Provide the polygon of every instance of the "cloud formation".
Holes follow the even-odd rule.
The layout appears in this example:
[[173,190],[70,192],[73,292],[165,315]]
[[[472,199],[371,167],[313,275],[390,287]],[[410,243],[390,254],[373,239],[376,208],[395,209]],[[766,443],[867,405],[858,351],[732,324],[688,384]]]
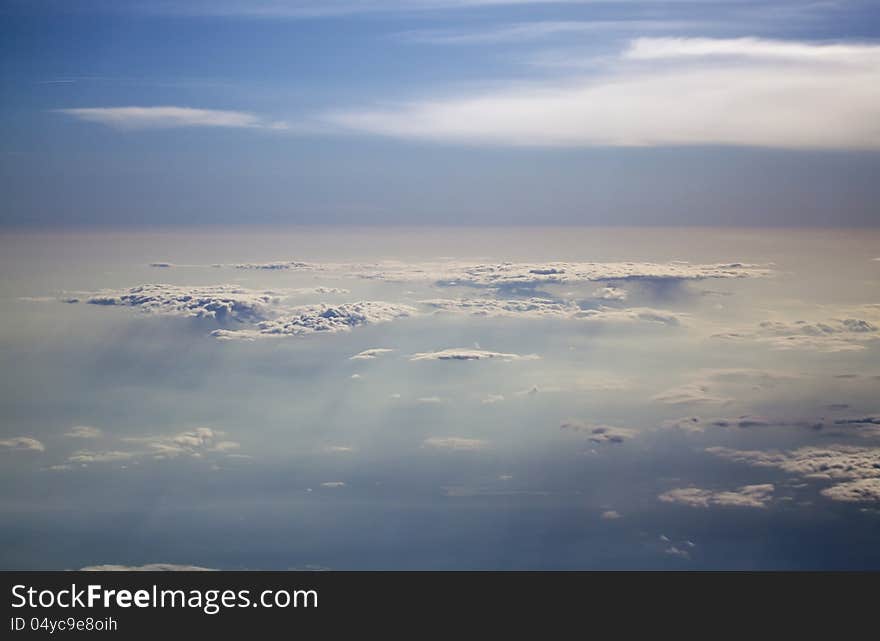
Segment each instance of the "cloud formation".
[[321,120],[342,130],[402,138],[489,145],[580,147],[595,146],[735,145],[795,149],[880,149],[880,134],[874,124],[880,119],[880,44],[821,44],[748,38],[726,39],[694,38],[641,38],[634,40],[606,68],[587,77],[553,81],[535,86],[522,85],[454,97],[432,97],[388,107],[340,110],[324,113]]
[[570,284],[610,281],[685,281],[689,280],[754,278],[772,276],[773,270],[765,266],[744,263],[694,264],[681,261],[663,263],[645,262],[576,262],[552,261],[537,263],[504,262],[500,263],[477,263],[453,260],[426,262],[387,261],[374,263],[313,263],[293,260],[262,263],[249,263],[228,265],[238,269],[255,269],[275,271],[318,271],[332,276],[394,282],[431,282],[439,286],[464,286],[486,288],[523,288],[557,284]]
[[88,426],[74,426],[64,435],[71,438],[92,439],[102,437],[102,432],[99,428]]
[[86,122],[95,123],[122,130],[157,129],[192,127],[238,128],[279,130],[289,129],[289,125],[281,121],[272,121],[248,112],[194,108],[177,106],[128,106],[124,107],[99,107],[60,109],[56,111]]
[[259,322],[254,329],[236,330],[214,330],[211,335],[225,340],[299,336],[320,333],[330,333],[347,332],[356,327],[386,322],[415,315],[417,311],[413,306],[379,301],[360,301],[335,305],[322,304],[308,305],[291,308],[278,318]]
[[164,563],[154,563],[138,566],[134,566],[110,564],[95,565],[82,567],[79,571],[91,571],[89,572],[104,571],[120,572],[131,571],[215,571],[214,569],[199,566]]
[[45,447],[42,442],[34,438],[21,436],[2,439],[0,439],[0,451],[6,450],[9,451],[36,451],[40,452],[45,451]]
[[389,348],[370,348],[350,357],[350,360],[373,360],[382,355],[394,352],[396,350]]
[[868,342],[880,339],[880,327],[871,320],[851,318],[831,319],[823,321],[810,321],[802,320],[788,321],[770,320],[761,322],[755,330],[725,332],[714,335],[715,338],[739,341],[752,341],[765,344],[774,349],[782,350],[801,349],[823,352],[835,352],[856,351],[864,349]]
[[659,501],[679,504],[697,508],[708,508],[713,506],[732,507],[765,508],[772,499],[775,487],[771,484],[761,484],[744,486],[735,490],[725,491],[715,491],[693,487],[672,489],[659,495]]
[[480,439],[457,437],[431,437],[424,440],[423,445],[430,448],[458,451],[473,451],[482,449],[489,445],[487,441]]
[[[147,313],[202,318],[210,318],[222,321],[233,320],[247,322],[265,318],[271,313],[270,308],[279,302],[280,296],[271,292],[260,292],[233,285],[225,285],[190,287],[165,284],[147,284],[125,290],[107,290],[85,297],[85,303],[95,305],[132,307]],[[67,302],[79,302],[75,297]]]
[[507,362],[525,360],[535,360],[541,358],[535,354],[520,355],[520,354],[496,352],[477,348],[449,348],[432,352],[416,353],[410,356],[409,361],[416,361],[434,360],[449,361],[472,361],[497,359]]
[[622,443],[636,435],[636,430],[606,425],[595,424],[575,419],[569,419],[564,421],[560,425],[560,429],[587,434],[591,442],[599,444],[604,443]]
[[807,479],[833,481],[833,485],[822,490],[821,494],[833,500],[852,502],[868,502],[880,500],[880,448],[843,445],[833,445],[826,447],[805,447],[788,451],[737,450],[723,447],[707,447],[707,452],[726,460],[756,467],[775,468]]

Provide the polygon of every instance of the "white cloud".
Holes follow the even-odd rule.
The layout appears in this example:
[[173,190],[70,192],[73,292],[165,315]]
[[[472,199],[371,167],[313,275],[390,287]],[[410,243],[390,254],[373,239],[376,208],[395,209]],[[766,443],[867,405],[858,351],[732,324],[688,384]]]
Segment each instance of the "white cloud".
[[574,419],[568,419],[560,424],[561,429],[584,433],[588,435],[590,441],[598,444],[603,443],[621,443],[631,438],[638,433],[633,429],[604,425],[600,425]]
[[418,302],[445,313],[462,313],[474,316],[537,319],[567,319],[611,323],[647,322],[670,325],[680,325],[687,319],[685,314],[650,308],[627,308],[621,309],[603,306],[595,309],[583,309],[574,302],[532,297],[528,298],[507,300],[490,298],[439,299],[422,300]]
[[622,518],[622,515],[618,512],[614,510],[608,510],[601,513],[600,518],[603,520],[616,520]]
[[346,483],[341,481],[329,481],[331,482],[326,482],[320,483],[321,487],[332,489],[338,489],[346,486]]
[[639,31],[674,28],[683,24],[669,21],[631,20],[598,20],[582,21],[573,20],[569,21],[537,21],[499,25],[477,31],[429,30],[416,30],[402,33],[398,36],[405,41],[422,44],[439,45],[474,45],[479,44],[516,43],[540,40],[567,35],[579,35],[594,34],[611,31]]
[[146,313],[227,320],[250,321],[266,318],[270,313],[270,309],[280,301],[280,296],[274,292],[250,290],[233,285],[225,285],[190,287],[165,284],[148,284],[124,290],[105,290],[86,297],[84,302],[94,305],[134,307]]
[[661,428],[672,429],[676,429],[688,432],[703,432],[707,428],[711,427],[730,428],[744,428],[765,427],[776,424],[786,424],[773,421],[760,417],[747,415],[736,417],[728,417],[702,418],[694,416],[668,420],[661,423]]
[[659,500],[670,503],[675,503],[698,508],[707,508],[712,506],[735,507],[765,508],[771,500],[775,487],[771,484],[761,484],[744,486],[732,491],[715,491],[693,487],[689,488],[676,488],[663,493],[658,496]]
[[57,111],[81,120],[124,130],[196,127],[243,128],[281,130],[289,128],[286,122],[272,121],[248,112],[192,108],[176,106],[156,106],[150,107],[128,106],[126,107],[103,107],[60,109]]
[[87,439],[98,438],[102,436],[102,432],[99,428],[88,426],[75,426],[68,431],[65,436],[73,438],[82,438]]
[[434,396],[430,396],[428,397],[421,397],[417,399],[417,403],[424,404],[433,405],[440,404],[444,401],[440,397]]
[[99,451],[81,450],[74,453],[68,457],[68,462],[82,464],[97,463],[116,462],[129,460],[137,456],[137,453],[126,451]]
[[35,438],[20,436],[3,439],[0,439],[0,451],[4,450],[13,451],[45,451],[45,447],[43,443]]
[[880,500],[880,448],[840,445],[823,447],[804,447],[789,451],[737,450],[722,447],[707,448],[707,452],[727,460],[757,467],[776,468],[803,478],[835,482],[820,492],[825,496],[834,500],[853,502],[858,501],[866,502]]
[[215,569],[191,565],[185,565],[165,563],[155,563],[138,566],[134,566],[110,564],[96,565],[82,567],[79,571],[113,571],[117,572],[132,571],[215,571]]
[[485,448],[488,444],[486,440],[458,437],[431,437],[424,440],[423,445],[430,448],[451,450],[458,451],[472,451]]
[[611,286],[607,286],[595,290],[593,293],[593,297],[604,300],[624,301],[627,297],[627,293],[625,290]]
[[143,437],[131,437],[122,440],[127,442],[142,444],[148,447],[155,458],[173,458],[179,456],[188,456],[198,458],[207,453],[223,453],[238,449],[240,445],[236,442],[222,439],[224,433],[208,427],[200,427],[169,436],[164,435]]
[[[825,352],[859,351],[865,348],[866,343],[880,339],[880,327],[870,320],[849,317],[816,321],[797,320],[793,321],[771,320],[761,322],[756,329],[718,333],[713,338],[740,341],[754,341],[779,350],[804,349]],[[862,311],[871,312],[866,306]]]
[[723,404],[731,401],[731,398],[715,394],[708,385],[698,382],[690,383],[666,390],[651,397],[655,401],[667,404],[702,404],[706,403],[715,404]]
[[501,394],[489,394],[481,400],[481,404],[494,404],[499,402],[503,402],[506,398]]
[[336,305],[320,304],[295,307],[285,311],[283,316],[276,319],[266,320],[257,323],[256,329],[236,330],[214,330],[211,335],[226,340],[239,339],[251,340],[258,338],[300,336],[317,333],[328,333],[347,332],[356,327],[390,321],[415,315],[417,311],[413,306],[377,301],[361,301]]
[[417,353],[410,356],[410,361],[438,360],[449,361],[453,360],[462,361],[469,361],[498,359],[506,362],[524,360],[533,360],[541,358],[534,354],[524,355],[509,353],[496,352],[475,348],[450,348],[433,352]]
[[679,281],[713,279],[757,278],[770,276],[775,272],[766,266],[743,263],[697,264],[680,261],[662,263],[646,262],[579,262],[553,261],[533,263],[478,263],[454,260],[422,262],[384,261],[372,263],[313,263],[294,260],[260,263],[217,264],[213,266],[252,270],[319,272],[327,276],[396,282],[431,282],[440,286],[464,286],[490,288],[526,288],[540,285],[571,284],[608,281]]
[[396,350],[389,348],[373,348],[364,350],[357,354],[350,357],[350,360],[372,360],[382,355],[394,352]]
[[323,121],[342,130],[397,137],[474,144],[533,146],[617,146],[732,145],[802,149],[880,149],[880,133],[875,126],[880,117],[880,45],[862,44],[847,45],[749,39],[642,39],[635,40],[604,70],[586,78],[550,81],[536,86],[523,85],[457,97],[431,97],[394,106],[332,111],[320,116]]

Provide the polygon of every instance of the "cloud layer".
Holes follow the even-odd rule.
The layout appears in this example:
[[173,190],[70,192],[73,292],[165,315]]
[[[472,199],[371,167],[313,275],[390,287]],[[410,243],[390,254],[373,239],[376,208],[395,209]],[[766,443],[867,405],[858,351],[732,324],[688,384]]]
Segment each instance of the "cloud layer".
[[732,145],[805,149],[880,149],[880,47],[872,44],[821,44],[748,38],[726,39],[694,38],[642,38],[632,41],[606,69],[585,78],[557,80],[534,86],[517,86],[456,97],[432,97],[388,107],[339,110],[323,114],[323,121],[346,130],[386,136],[474,144],[529,146],[605,146]]

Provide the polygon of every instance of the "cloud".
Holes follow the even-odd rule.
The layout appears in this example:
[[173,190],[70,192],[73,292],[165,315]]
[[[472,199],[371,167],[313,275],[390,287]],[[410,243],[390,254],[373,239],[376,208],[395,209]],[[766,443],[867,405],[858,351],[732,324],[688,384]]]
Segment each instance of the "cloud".
[[676,488],[663,493],[658,496],[660,501],[679,504],[697,508],[708,508],[712,506],[733,507],[765,508],[771,500],[775,487],[771,484],[761,484],[759,485],[747,485],[731,491],[715,491],[693,487],[689,488]]
[[788,321],[770,320],[761,322],[756,329],[750,330],[719,333],[712,337],[728,340],[757,342],[778,350],[803,349],[824,352],[835,352],[856,351],[864,349],[867,342],[880,339],[880,327],[871,321],[857,318],[842,318],[819,321],[810,321],[802,320]]
[[174,434],[122,438],[121,443],[140,446],[136,449],[92,450],[79,450],[70,455],[67,460],[70,464],[86,465],[94,463],[113,463],[146,458],[159,459],[170,459],[181,457],[201,458],[209,454],[218,456],[233,457],[244,457],[233,453],[239,449],[239,443],[223,439],[224,433],[208,427],[200,427]]
[[481,400],[481,404],[494,404],[499,402],[503,402],[506,398],[500,394],[489,394]]
[[165,284],[148,284],[124,290],[107,290],[87,296],[84,301],[88,304],[107,306],[123,306],[132,307],[147,313],[200,318],[211,318],[220,321],[233,320],[247,322],[265,318],[271,313],[271,307],[280,301],[280,296],[271,292],[250,290],[233,285],[225,285],[190,287]]
[[581,36],[612,31],[634,31],[659,30],[680,27],[683,23],[668,21],[638,20],[598,20],[582,21],[572,20],[570,21],[536,21],[497,25],[477,31],[431,30],[417,30],[401,33],[398,37],[406,42],[433,45],[473,45],[529,42],[569,35]]
[[624,301],[627,297],[627,293],[625,290],[611,286],[607,286],[594,290],[593,297],[603,300]]
[[524,355],[509,353],[496,352],[475,348],[451,348],[432,352],[416,353],[410,356],[409,361],[439,360],[446,361],[471,361],[497,359],[507,362],[525,360],[533,360],[541,358],[537,355],[533,354]]
[[618,512],[614,510],[608,510],[601,513],[600,518],[603,520],[616,520],[622,518],[622,515]]
[[142,444],[148,447],[155,458],[173,458],[179,456],[201,457],[205,453],[223,453],[236,450],[241,446],[236,442],[222,439],[224,433],[208,427],[199,427],[194,429],[168,436],[164,435],[143,437],[131,437],[122,440],[127,442]]
[[19,436],[4,439],[0,439],[0,451],[38,451],[40,452],[45,451],[45,446],[41,441],[30,437]]
[[80,438],[87,439],[98,438],[102,436],[102,432],[99,428],[88,426],[75,426],[68,431],[65,436],[73,438]]
[[779,469],[806,479],[833,481],[832,485],[820,491],[823,495],[833,500],[852,502],[859,501],[868,502],[880,499],[880,494],[877,490],[880,485],[880,448],[840,445],[825,447],[804,447],[789,451],[738,450],[722,447],[707,448],[707,452],[726,460],[758,467]]
[[287,123],[280,121],[272,121],[248,112],[206,109],[198,109],[176,106],[156,106],[150,107],[129,106],[125,107],[101,107],[60,109],[56,111],[86,122],[95,123],[122,130],[156,129],[192,127],[246,128],[255,129],[284,130],[289,128]]
[[753,39],[665,38],[642,38],[635,40],[611,62],[588,77],[548,81],[540,85],[521,85],[455,97],[437,96],[386,107],[348,109],[325,112],[319,119],[344,131],[411,139],[486,145],[580,147],[597,146],[647,147],[676,145],[729,145],[800,149],[880,149],[880,133],[875,126],[880,117],[880,44],[821,44]]
[[346,483],[341,481],[331,481],[329,482],[324,482],[320,484],[322,487],[330,489],[338,489],[346,486]]
[[631,438],[637,434],[635,430],[627,428],[623,428],[605,425],[594,424],[576,419],[569,419],[564,421],[560,425],[560,429],[586,433],[589,437],[590,441],[598,444],[605,443],[621,443]]
[[330,333],[347,332],[356,327],[386,322],[415,315],[417,311],[413,306],[377,301],[362,301],[336,305],[320,304],[300,306],[292,308],[279,318],[258,322],[255,329],[239,330],[214,330],[211,335],[224,340],[239,339],[252,340],[258,338],[300,336],[318,333]]
[[396,350],[389,348],[370,348],[350,357],[350,360],[373,360],[382,355],[394,352]]
[[423,445],[430,448],[458,451],[473,451],[485,448],[488,444],[486,440],[457,437],[431,437],[424,440]]
[[96,463],[116,462],[129,460],[137,456],[137,453],[128,451],[100,451],[80,450],[69,456],[67,460],[71,463],[83,464]]
[[667,404],[721,404],[729,402],[734,399],[713,393],[709,385],[696,382],[698,383],[690,383],[666,390],[651,397],[652,400]]
[[137,571],[215,571],[215,569],[191,565],[185,565],[165,563],[156,563],[137,566],[133,566],[109,564],[87,566],[80,568],[80,571],[109,571],[114,572]]
[[661,423],[661,427],[667,429],[676,429],[688,432],[703,432],[707,427],[736,428],[743,428],[764,427],[778,423],[770,421],[761,417],[746,415],[737,417],[701,418],[696,416],[686,417],[664,421]]
[[693,264],[679,261],[664,263],[638,262],[564,262],[556,261],[537,263],[474,263],[448,261],[429,263],[404,263],[388,262],[371,265],[343,266],[338,265],[332,268],[341,271],[349,269],[352,275],[360,278],[398,282],[427,281],[442,286],[463,286],[493,288],[518,288],[609,281],[674,281],[765,277],[772,275],[773,271],[763,266],[743,263]]
[[603,306],[596,309],[583,309],[574,302],[532,297],[528,298],[507,300],[490,298],[435,299],[418,301],[443,313],[459,313],[482,317],[493,317],[539,319],[565,319],[611,323],[648,322],[669,325],[678,325],[684,322],[687,315],[668,311],[649,308],[629,308],[621,309]]

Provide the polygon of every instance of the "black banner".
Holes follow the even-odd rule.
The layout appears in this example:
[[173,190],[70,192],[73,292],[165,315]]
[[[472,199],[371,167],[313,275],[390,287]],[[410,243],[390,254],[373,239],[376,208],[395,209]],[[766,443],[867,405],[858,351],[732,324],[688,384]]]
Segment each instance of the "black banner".
[[583,630],[598,622],[627,628],[651,621],[696,626],[695,616],[711,616],[726,627],[781,619],[796,624],[818,617],[850,624],[860,616],[872,616],[878,575],[865,573],[697,573],[473,572],[3,572],[5,638],[45,635],[89,634],[125,638],[147,634],[252,634],[258,631],[277,631],[326,633],[350,630],[353,623],[368,624],[373,631],[418,632],[441,629],[458,629],[474,621],[491,624],[496,631],[521,629],[521,625],[576,625]]

